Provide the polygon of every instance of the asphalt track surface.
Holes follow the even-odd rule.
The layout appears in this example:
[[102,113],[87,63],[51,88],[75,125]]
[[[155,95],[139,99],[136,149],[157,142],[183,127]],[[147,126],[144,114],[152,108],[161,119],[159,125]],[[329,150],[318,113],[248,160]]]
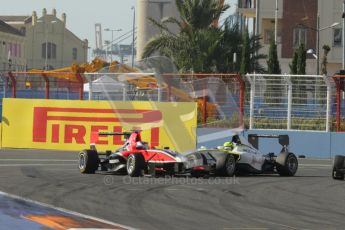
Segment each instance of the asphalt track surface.
[[36,150],[2,150],[0,152],[0,191],[110,221],[139,229],[214,229],[237,230],[263,230],[270,229],[274,230],[307,229],[345,229],[345,181],[336,181],[330,178],[331,166],[331,160],[317,160],[301,159],[298,174],[294,177],[281,177],[274,175],[246,176],[233,178],[221,178],[195,179],[183,177],[179,178],[152,178],[146,177],[134,180],[126,176],[120,176],[103,174],[81,175],[77,168],[77,153],[67,152]]

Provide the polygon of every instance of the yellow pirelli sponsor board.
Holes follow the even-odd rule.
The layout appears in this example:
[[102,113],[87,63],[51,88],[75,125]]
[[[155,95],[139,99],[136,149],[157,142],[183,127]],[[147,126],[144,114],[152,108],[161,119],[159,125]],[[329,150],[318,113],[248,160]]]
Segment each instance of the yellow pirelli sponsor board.
[[2,124],[0,121],[0,147],[2,147]]
[[[2,137],[2,146],[10,148],[28,148],[45,149],[68,150],[78,150],[89,148],[91,134],[97,132],[114,132],[129,131],[132,129],[141,129],[143,140],[148,142],[153,147],[161,148],[164,147],[169,147],[174,150],[182,152],[194,149],[196,144],[196,139],[195,130],[197,119],[197,110],[196,103],[186,102],[149,102],[135,101],[127,102],[115,101],[111,102],[105,101],[84,101],[62,100],[20,99],[13,99],[5,98],[3,102]],[[124,140],[122,136],[100,136],[96,144],[98,150],[113,150],[121,146]]]

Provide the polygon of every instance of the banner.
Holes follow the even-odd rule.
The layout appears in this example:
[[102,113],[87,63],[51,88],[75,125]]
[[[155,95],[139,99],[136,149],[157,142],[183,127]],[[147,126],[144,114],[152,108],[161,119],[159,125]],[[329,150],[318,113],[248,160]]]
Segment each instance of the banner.
[[[184,102],[158,102],[128,101],[124,102],[120,101],[85,101],[63,100],[19,99],[3,98],[3,105],[2,134],[2,147],[9,148],[25,148],[44,149],[67,150],[80,150],[89,148],[90,142],[91,134],[95,132],[114,132],[129,131],[133,129],[142,129],[142,140],[148,142],[152,147],[161,148],[166,147],[181,152],[189,151],[196,147],[196,138],[195,131],[197,119],[197,112],[196,103]],[[122,145],[124,141],[122,136],[101,136],[95,145],[98,150],[114,150]]]

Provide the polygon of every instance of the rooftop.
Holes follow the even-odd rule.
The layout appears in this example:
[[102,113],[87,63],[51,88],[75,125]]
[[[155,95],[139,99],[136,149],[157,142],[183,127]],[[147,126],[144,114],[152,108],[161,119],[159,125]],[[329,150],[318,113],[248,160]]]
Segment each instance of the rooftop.
[[16,35],[23,36],[23,34],[18,30],[4,22],[5,21],[0,20],[0,32],[9,33]]

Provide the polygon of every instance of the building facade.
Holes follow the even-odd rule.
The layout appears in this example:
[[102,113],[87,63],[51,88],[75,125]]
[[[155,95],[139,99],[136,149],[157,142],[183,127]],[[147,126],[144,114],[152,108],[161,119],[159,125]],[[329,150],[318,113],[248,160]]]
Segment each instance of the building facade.
[[[319,69],[321,69],[321,61],[323,54],[322,46],[328,45],[331,49],[328,55],[327,75],[332,75],[342,67],[342,16],[342,1],[332,0],[328,1],[316,0],[278,0],[277,22],[277,45],[278,55],[283,73],[290,73],[289,63],[291,63],[293,54],[300,44],[304,43],[306,50],[313,50],[314,54],[307,54],[307,61],[306,70],[307,74],[317,74],[317,61],[320,60]],[[274,38],[275,24],[276,0],[239,0],[239,13],[242,18],[246,19],[251,18],[254,24],[253,27],[257,27],[256,32],[262,36],[264,46],[260,53],[268,54],[270,38]],[[317,34],[319,33],[319,57],[317,57]],[[316,22],[319,14],[319,28]],[[340,23],[333,27],[336,23]]]
[[34,11],[31,16],[11,16],[13,17],[0,16],[0,19],[6,20],[8,24],[9,24],[21,31],[25,36],[25,56],[27,69],[55,69],[69,66],[73,63],[79,64],[87,62],[88,42],[89,41],[80,39],[66,28],[66,13],[62,14],[61,18],[56,17],[56,11],[54,8],[51,14],[48,14],[46,9],[43,9],[41,17],[38,17],[36,12]]
[[0,20],[0,72],[12,70],[24,70],[26,65],[25,54],[25,38],[21,32],[13,27],[4,22],[5,21]]
[[[314,54],[307,54],[307,61],[306,70],[307,74],[317,74],[317,61],[320,60],[319,69],[321,74],[321,64],[323,53],[322,47],[327,44],[331,49],[328,55],[328,60],[327,69],[328,75],[332,75],[342,68],[343,45],[342,40],[342,25],[343,1],[335,0],[326,1],[324,0],[277,0],[277,45],[278,55],[281,67],[283,73],[290,73],[289,65],[291,62],[294,51],[298,48],[299,44],[304,43],[307,50],[313,50]],[[243,25],[248,25],[253,31],[262,36],[262,41],[263,47],[260,52],[268,55],[270,39],[275,38],[275,28],[276,0],[238,0],[237,2],[239,15]],[[140,59],[145,45],[149,39],[159,32],[146,18],[151,17],[158,21],[163,17],[171,16],[178,17],[178,14],[174,0],[137,0],[138,15],[137,20],[138,33],[137,38],[137,59]],[[317,51],[317,32],[319,30],[319,55],[318,59],[315,58]],[[317,26],[317,18],[319,14],[319,28]],[[329,27],[337,22],[341,23],[333,27]],[[262,60],[262,64],[266,67],[266,60]]]

